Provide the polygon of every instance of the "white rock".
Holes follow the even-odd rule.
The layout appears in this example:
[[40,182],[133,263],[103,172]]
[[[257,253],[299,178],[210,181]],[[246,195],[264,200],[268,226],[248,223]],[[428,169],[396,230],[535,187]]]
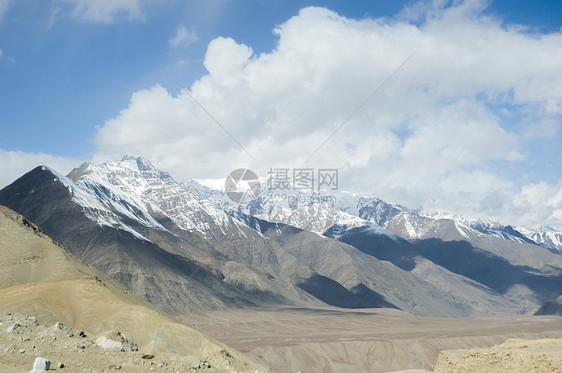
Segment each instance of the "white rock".
[[131,339],[125,335],[119,332],[113,332],[107,336],[101,336],[96,339],[96,345],[104,349],[117,349],[123,352],[127,352],[138,351],[138,347],[136,343]]
[[100,347],[104,349],[121,349],[122,343],[115,341],[104,336],[101,336],[97,338],[95,343]]
[[20,328],[22,326],[18,323],[16,323],[14,324],[7,329],[7,333],[11,333]]
[[37,357],[35,360],[33,367],[32,373],[39,372],[44,372],[49,370],[50,369],[51,361],[47,359],[41,357]]

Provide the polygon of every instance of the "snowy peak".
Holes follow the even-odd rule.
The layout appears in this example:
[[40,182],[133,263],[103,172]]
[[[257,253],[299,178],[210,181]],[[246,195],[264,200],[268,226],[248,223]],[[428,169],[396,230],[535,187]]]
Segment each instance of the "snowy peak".
[[169,173],[156,169],[149,161],[141,157],[136,158],[130,156],[126,156],[120,161],[109,161],[100,165],[96,165],[89,163],[84,163],[78,168],[73,170],[69,173],[68,177],[74,180],[102,180],[118,186],[123,186],[123,184],[127,184],[132,192],[136,194],[142,194],[146,189],[150,188],[149,180],[160,180],[169,183],[175,183]]
[[140,157],[125,156],[119,161],[108,161],[98,166],[88,162],[83,163],[82,165],[70,172],[68,176],[73,179],[79,179],[83,176],[103,169],[108,170],[119,170],[117,169],[128,170],[134,172],[145,172],[170,176],[169,174],[155,168],[149,161],[144,158]]
[[268,189],[264,183],[260,195],[247,205],[239,205],[229,200],[224,191],[207,181],[192,180],[189,184],[198,194],[212,202],[215,207],[224,211],[238,211],[268,221],[290,225],[317,233],[323,233],[333,226],[341,226],[350,229],[372,223],[396,233],[409,240],[416,240],[434,237],[446,237],[450,239],[469,241],[478,237],[494,237],[515,242],[535,244],[550,249],[561,247],[562,234],[557,235],[553,232],[541,233],[536,232],[524,233],[515,228],[485,219],[475,219],[442,211],[425,212],[409,209],[401,205],[389,202],[377,197],[365,197],[355,194],[340,191],[330,198],[315,193],[292,190],[285,191],[282,196]]
[[547,247],[539,240],[532,237],[534,232],[528,231],[529,234],[525,233],[519,228],[515,228],[509,225],[503,225],[500,223],[485,219],[480,218],[476,219],[467,217],[462,215],[456,215],[443,211],[435,211],[431,212],[424,212],[422,215],[429,218],[439,220],[453,220],[459,229],[465,231],[469,230],[477,234],[495,237],[521,243],[525,243],[536,244],[540,246]]
[[[112,161],[97,165],[86,163],[71,172],[68,176],[83,189],[93,192],[99,200],[111,205],[112,211],[116,210],[130,218],[135,219],[122,208],[125,203],[126,210],[138,212],[136,221],[144,226],[155,228],[164,229],[154,217],[169,217],[179,228],[190,231],[194,231],[203,236],[218,234],[244,236],[248,234],[244,225],[217,208],[205,198],[187,186],[177,182],[166,172],[156,169],[146,158],[126,156],[120,161]],[[96,221],[101,222],[101,217],[95,217]]]
[[132,170],[137,170],[144,172],[161,172],[154,167],[149,161],[144,158],[140,157],[124,156],[119,163],[123,166],[128,167]]
[[187,184],[189,185],[193,185],[194,188],[201,189],[207,189],[216,191],[220,192],[224,192],[225,190],[225,185],[226,179],[222,178],[223,179],[193,179]]
[[258,217],[269,221],[281,223],[293,226],[302,229],[321,234],[334,225],[344,225],[350,227],[358,227],[367,224],[368,222],[360,218],[336,209],[324,202],[321,202],[300,207],[294,210],[288,208],[275,210],[269,214],[258,215]]
[[141,157],[124,156],[120,161],[105,162],[99,165],[85,163],[71,172],[67,178],[52,170],[53,174],[67,186],[75,201],[85,208],[91,218],[100,224],[128,226],[123,221],[131,219],[145,226],[164,230],[155,217],[167,216],[181,229],[195,231],[204,236],[217,234],[245,236],[249,234],[244,221],[234,218],[240,213],[277,223],[283,223],[323,235],[331,226],[341,226],[350,229],[372,223],[389,230],[409,240],[417,240],[436,236],[468,241],[482,237],[493,237],[516,242],[535,244],[557,253],[562,252],[562,233],[547,227],[536,228],[514,227],[483,219],[475,219],[442,211],[424,212],[413,210],[377,197],[366,197],[340,191],[331,196],[299,190],[287,190],[280,194],[278,190],[271,190],[264,181],[260,195],[247,205],[240,205],[230,200],[224,191],[224,179],[208,180],[193,179],[189,184],[178,183],[166,172],[157,169],[147,160]]
[[527,237],[535,242],[540,245],[556,253],[562,253],[562,232],[558,231],[551,227],[545,226],[533,228],[523,227],[517,227],[516,229]]
[[[148,240],[136,232],[130,225],[131,222],[139,222],[146,226],[162,228],[149,214],[137,207],[136,202],[132,200],[125,195],[121,195],[100,185],[85,185],[80,181],[76,181],[69,178],[46,166],[40,166],[29,173],[39,172],[36,177],[45,180],[45,175],[55,183],[62,185],[63,189],[67,191],[69,197],[72,202],[80,206],[85,216],[99,225],[104,226],[108,226],[129,232],[139,239]],[[38,175],[42,172],[42,176]]]
[[400,205],[388,202],[376,197],[371,197],[365,198],[363,197],[358,199],[357,204],[358,216],[364,219],[375,223],[381,226],[384,226],[397,215],[403,213],[414,213],[414,212]]

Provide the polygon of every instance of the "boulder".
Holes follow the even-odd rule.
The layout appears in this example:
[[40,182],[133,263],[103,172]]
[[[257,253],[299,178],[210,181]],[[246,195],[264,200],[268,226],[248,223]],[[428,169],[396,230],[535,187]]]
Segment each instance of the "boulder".
[[95,344],[104,349],[117,349],[123,352],[127,352],[138,351],[138,347],[136,343],[131,339],[125,335],[119,332],[113,332],[106,336],[101,336],[97,338]]
[[17,323],[16,323],[12,325],[6,330],[7,332],[8,333],[13,333],[17,331],[21,326],[21,324]]
[[51,361],[47,359],[41,357],[37,357],[35,360],[33,367],[32,373],[39,372],[45,372],[49,370],[50,369]]

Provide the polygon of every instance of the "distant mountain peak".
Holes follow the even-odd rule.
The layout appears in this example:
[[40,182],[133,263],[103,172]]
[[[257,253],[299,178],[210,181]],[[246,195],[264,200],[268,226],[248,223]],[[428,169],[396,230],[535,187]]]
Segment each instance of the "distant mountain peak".
[[95,176],[100,177],[111,182],[116,179],[115,175],[119,174],[123,175],[127,174],[131,177],[135,177],[138,179],[146,179],[147,176],[164,180],[167,179],[172,179],[169,173],[157,169],[150,161],[145,158],[126,155],[119,161],[107,161],[101,164],[97,165],[87,162],[74,169],[68,174],[68,178],[75,180],[83,180],[86,178],[93,179]]
[[156,169],[150,161],[145,158],[126,155],[118,163],[123,166],[134,170],[145,171],[161,171]]
[[83,162],[79,167],[72,170],[70,172],[67,176],[69,178],[73,180],[78,180],[82,178],[82,177],[90,172],[91,172],[91,167],[94,165],[89,162]]

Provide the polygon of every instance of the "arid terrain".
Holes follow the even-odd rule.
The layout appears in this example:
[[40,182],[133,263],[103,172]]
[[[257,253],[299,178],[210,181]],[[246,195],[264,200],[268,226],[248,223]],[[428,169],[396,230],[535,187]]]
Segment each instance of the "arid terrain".
[[[402,370],[423,370],[481,372],[483,364],[496,373],[517,363],[521,367],[559,369],[559,356],[553,353],[559,345],[559,340],[548,340],[544,343],[526,342],[524,351],[509,338],[523,338],[531,340],[562,337],[562,319],[558,316],[512,316],[481,318],[433,318],[417,316],[394,309],[345,309],[327,306],[315,308],[279,307],[268,309],[248,308],[235,310],[186,313],[183,318],[193,329],[176,321],[104,274],[80,260],[50,239],[37,226],[10,210],[0,206],[0,312],[0,367],[3,372],[30,371],[37,356],[52,359],[54,369],[68,371],[106,371],[116,370],[136,372],[158,369],[165,371],[266,372],[270,368],[277,372],[384,372]],[[107,351],[96,344],[96,337],[122,332],[138,344],[139,352]],[[79,329],[84,330],[85,336],[80,335]]]
[[[41,229],[18,214],[0,205],[0,313],[0,372],[21,372],[31,370],[35,357],[41,357],[65,364],[65,371],[105,371],[119,368],[131,372],[147,371],[154,367],[141,356],[148,354],[155,356],[156,367],[180,372],[200,370],[202,366],[208,372],[267,372],[267,368],[238,352],[180,323],[101,272],[77,258],[43,233]],[[139,353],[114,351],[104,351],[93,343],[98,337],[119,333],[129,336],[137,345]],[[83,330],[88,337],[76,338],[77,330]]]
[[514,373],[525,373],[534,372],[538,373],[557,372],[562,372],[562,340],[556,339],[527,340],[523,339],[510,339],[500,345],[489,348],[445,351],[440,354],[435,371],[440,372],[452,372],[467,373],[471,372],[494,373],[509,372]]
[[[414,316],[400,311],[387,309],[359,310],[345,310],[332,308],[316,309],[303,309],[287,308],[274,311],[250,310],[212,313],[194,319],[191,326],[269,365],[278,372],[321,372],[325,373],[348,372],[385,372],[409,369],[434,370],[440,351],[473,348],[487,348],[503,343],[509,338],[539,339],[544,338],[562,338],[562,318],[555,316],[498,317],[488,318],[427,318]],[[440,365],[440,371],[456,371],[455,365],[449,370]],[[476,369],[463,371],[481,372]],[[462,363],[462,358],[454,361]]]
[[122,351],[118,348],[106,349],[97,345],[96,335],[80,330],[73,329],[60,323],[46,325],[39,323],[36,317],[5,312],[0,314],[0,371],[5,373],[29,371],[32,367],[36,357],[48,358],[51,362],[50,370],[69,372],[76,372],[80,371],[91,372],[117,371],[126,372],[170,371],[181,372],[222,372],[232,370],[217,361],[226,358],[234,359],[226,349],[214,357],[212,352],[205,358],[201,358],[191,355],[184,356],[175,354],[152,354],[141,351]]

